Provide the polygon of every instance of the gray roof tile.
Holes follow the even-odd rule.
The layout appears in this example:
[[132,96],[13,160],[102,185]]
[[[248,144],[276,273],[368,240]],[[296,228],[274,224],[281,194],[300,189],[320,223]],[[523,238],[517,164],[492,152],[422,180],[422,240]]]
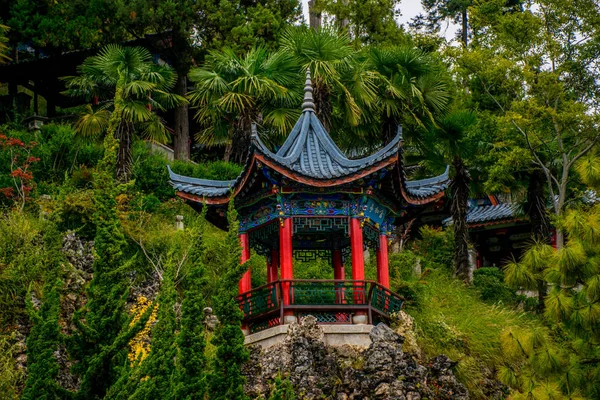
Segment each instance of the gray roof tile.
[[[469,208],[467,215],[467,224],[477,224],[493,222],[499,222],[505,220],[510,220],[521,217],[517,204],[505,203],[501,203],[496,205],[475,206]],[[448,225],[452,224],[452,217],[443,220],[443,225]]]

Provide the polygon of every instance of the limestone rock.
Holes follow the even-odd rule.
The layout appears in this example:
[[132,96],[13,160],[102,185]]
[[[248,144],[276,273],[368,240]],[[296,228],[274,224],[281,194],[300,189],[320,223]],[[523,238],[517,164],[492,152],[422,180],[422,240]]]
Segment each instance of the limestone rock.
[[245,391],[253,398],[268,399],[274,379],[279,375],[289,379],[295,390],[298,399],[318,399],[325,398],[341,400],[394,399],[402,400],[441,399],[469,399],[468,390],[457,381],[452,372],[453,363],[445,356],[436,357],[428,366],[418,364],[414,357],[404,353],[402,349],[405,338],[384,324],[380,324],[373,328],[370,335],[372,343],[367,349],[348,346],[332,347],[325,344],[323,331],[314,317],[309,316],[302,319],[299,323],[291,324],[286,337],[282,342],[266,349],[252,346],[250,360],[243,369],[247,380]]
[[214,331],[218,323],[218,319],[214,313],[211,307],[206,307],[203,309],[204,315],[204,322],[205,328],[209,331]]
[[421,360],[422,356],[422,351],[418,345],[414,329],[414,319],[405,312],[401,310],[395,316],[393,323],[396,333],[404,338],[403,351],[406,353],[410,354],[418,360]]

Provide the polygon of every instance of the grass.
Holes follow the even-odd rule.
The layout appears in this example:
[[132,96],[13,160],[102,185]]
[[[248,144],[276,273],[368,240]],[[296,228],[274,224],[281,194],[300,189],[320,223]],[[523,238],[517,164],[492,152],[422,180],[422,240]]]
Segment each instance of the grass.
[[458,362],[456,369],[456,375],[468,388],[472,398],[482,399],[486,398],[482,390],[482,382],[486,376],[486,368],[496,375],[496,366],[501,365],[504,357],[500,342],[500,336],[503,330],[510,327],[518,327],[522,329],[542,327],[542,323],[533,316],[499,305],[491,305],[482,301],[475,290],[452,278],[448,272],[443,269],[432,270],[419,286],[419,299],[420,307],[408,307],[407,312],[414,317],[418,344],[428,358],[443,354]]

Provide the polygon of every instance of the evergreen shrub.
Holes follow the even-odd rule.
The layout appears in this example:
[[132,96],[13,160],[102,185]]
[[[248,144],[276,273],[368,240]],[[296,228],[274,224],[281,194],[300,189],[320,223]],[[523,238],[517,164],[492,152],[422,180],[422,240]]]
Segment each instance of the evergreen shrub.
[[399,253],[394,253],[390,254],[389,258],[390,276],[393,290],[405,298],[406,304],[418,309],[423,305],[422,301],[423,295],[423,286],[424,282],[420,279],[422,274],[418,276],[414,273],[414,268],[420,257],[414,252],[410,250],[404,250]]
[[65,172],[69,172],[77,168],[85,167],[90,168],[96,166],[103,154],[103,147],[98,143],[78,137],[73,129],[70,125],[60,124],[48,124],[43,126],[40,133],[36,135],[32,133],[27,134],[34,136],[33,140],[37,141],[38,145],[36,151],[36,156],[40,158],[40,162],[36,167],[34,174],[38,180],[53,181],[59,181],[64,179]]
[[506,304],[510,304],[516,302],[516,292],[504,283],[504,275],[503,271],[495,267],[485,267],[474,271],[473,285],[477,289],[482,300],[494,303],[498,302],[502,302]]
[[136,189],[147,194],[152,194],[163,201],[174,196],[174,191],[172,187],[169,183],[169,176],[167,168],[168,161],[164,155],[150,150],[145,142],[141,141],[137,141],[134,145],[133,152],[133,156],[132,177],[135,181]]
[[428,268],[436,268],[441,267],[449,269],[453,266],[453,253],[454,239],[452,229],[443,230],[440,228],[435,228],[428,226],[423,226],[419,231],[420,240],[415,243],[414,251],[423,258],[423,269]]

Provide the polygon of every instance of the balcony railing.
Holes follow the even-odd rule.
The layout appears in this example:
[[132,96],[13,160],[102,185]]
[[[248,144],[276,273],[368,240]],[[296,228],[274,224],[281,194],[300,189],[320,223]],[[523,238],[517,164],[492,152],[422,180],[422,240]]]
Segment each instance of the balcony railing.
[[367,317],[368,323],[389,322],[390,315],[400,310],[404,301],[403,297],[395,293],[373,281],[333,280],[280,280],[259,287],[238,296],[238,302],[244,314],[244,324],[248,326],[251,332],[257,332],[283,323],[283,316],[292,313],[300,318],[307,315],[314,315],[320,324],[351,324],[353,315],[363,315]]

